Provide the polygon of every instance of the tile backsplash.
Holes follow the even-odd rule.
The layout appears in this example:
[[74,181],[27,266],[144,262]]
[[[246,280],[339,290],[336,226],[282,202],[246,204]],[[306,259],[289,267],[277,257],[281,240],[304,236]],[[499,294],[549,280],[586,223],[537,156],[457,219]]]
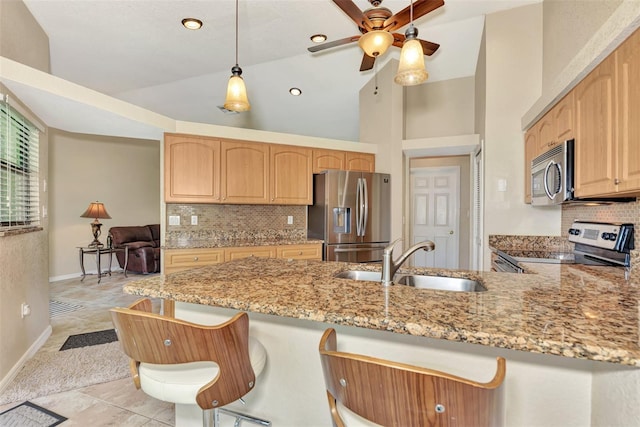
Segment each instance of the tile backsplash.
[[638,242],[638,232],[640,225],[640,202],[616,203],[608,205],[594,206],[590,206],[577,204],[571,205],[562,205],[561,234],[563,236],[568,237],[568,230],[575,219],[582,220],[608,222],[630,223],[634,224],[635,232],[635,241]]
[[[166,240],[185,239],[221,241],[273,239],[294,239],[306,237],[306,231],[307,206],[255,205],[225,205],[203,204],[166,204],[166,211],[167,222],[166,227]],[[169,225],[169,216],[180,216],[180,225]],[[198,225],[191,225],[191,219],[193,215],[197,216]],[[288,224],[288,216],[293,217],[293,224]]]

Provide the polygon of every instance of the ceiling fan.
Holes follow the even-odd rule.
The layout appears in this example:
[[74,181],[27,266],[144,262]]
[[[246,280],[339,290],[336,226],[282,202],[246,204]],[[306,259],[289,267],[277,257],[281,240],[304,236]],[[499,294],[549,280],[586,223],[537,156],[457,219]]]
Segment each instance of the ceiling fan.
[[[361,34],[309,47],[309,52],[316,52],[327,49],[358,41],[361,47],[365,51],[361,64],[360,71],[370,70],[374,65],[376,57],[384,53],[388,47],[392,45],[401,48],[406,38],[404,34],[392,32],[404,26],[410,22],[412,12],[414,20],[444,5],[444,0],[419,0],[395,14],[387,8],[380,6],[383,0],[367,0],[374,7],[361,11],[352,0],[331,0],[355,22]],[[438,49],[440,45],[419,39],[425,55],[430,56]]]

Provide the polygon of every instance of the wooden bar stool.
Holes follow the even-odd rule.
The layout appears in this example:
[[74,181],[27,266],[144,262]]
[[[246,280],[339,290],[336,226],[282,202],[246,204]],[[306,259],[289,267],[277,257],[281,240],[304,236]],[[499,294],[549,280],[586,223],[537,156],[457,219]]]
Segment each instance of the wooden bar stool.
[[337,351],[337,341],[335,329],[328,328],[320,340],[319,349],[331,415],[334,427],[353,426],[425,426],[492,427],[502,425],[501,401],[499,389],[505,377],[506,363],[504,358],[497,357],[497,372],[489,383],[480,383],[433,370],[371,357]]
[[236,417],[235,426],[239,426],[242,420],[267,426],[272,424],[268,421],[222,408],[223,406],[240,399],[254,388],[256,377],[266,365],[266,351],[260,342],[249,336],[249,319],[247,313],[239,313],[226,322],[215,326],[204,326],[153,313],[150,299],[140,299],[128,308],[114,308],[110,310],[117,335],[123,350],[131,359],[130,365],[135,385],[149,395],[160,400],[175,403],[177,408],[197,406],[202,409],[202,425],[219,426],[219,411]]

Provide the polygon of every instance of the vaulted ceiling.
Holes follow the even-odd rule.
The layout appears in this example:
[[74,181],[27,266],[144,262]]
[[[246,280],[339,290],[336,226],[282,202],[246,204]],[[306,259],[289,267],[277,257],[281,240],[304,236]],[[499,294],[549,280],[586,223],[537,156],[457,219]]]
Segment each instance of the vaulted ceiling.
[[[326,34],[331,41],[359,34],[355,25],[345,13],[330,0],[239,0],[239,61],[247,87],[252,108],[250,112],[230,115],[221,111],[230,70],[235,62],[235,0],[59,0],[55,1],[23,0],[50,39],[51,74],[178,120],[356,141],[359,127],[358,96],[360,88],[391,58],[399,58],[400,49],[390,48],[371,71],[359,72],[362,53],[356,42],[314,54],[306,50],[313,44],[308,37],[316,33]],[[429,82],[471,76],[475,71],[485,14],[541,1],[537,0],[445,0],[445,5],[415,21],[420,38],[439,43],[441,48],[425,61],[430,74]],[[195,31],[185,29],[180,22],[185,17],[196,17],[204,22],[202,29]],[[386,0],[381,4],[395,13],[409,5],[409,0]],[[367,0],[353,0],[361,10],[371,7]],[[301,88],[302,96],[294,97],[288,92],[291,87]]]

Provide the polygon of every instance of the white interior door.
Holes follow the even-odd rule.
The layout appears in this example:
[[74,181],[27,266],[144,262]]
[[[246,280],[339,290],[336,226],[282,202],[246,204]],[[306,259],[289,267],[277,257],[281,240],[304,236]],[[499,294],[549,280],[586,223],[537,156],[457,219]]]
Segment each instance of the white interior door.
[[460,169],[457,165],[448,167],[420,168],[411,169],[411,190],[412,210],[411,225],[412,244],[422,241],[429,240],[435,242],[435,250],[429,252],[419,251],[415,253],[413,266],[455,269],[458,268],[459,262],[458,252],[459,238],[459,191]]

